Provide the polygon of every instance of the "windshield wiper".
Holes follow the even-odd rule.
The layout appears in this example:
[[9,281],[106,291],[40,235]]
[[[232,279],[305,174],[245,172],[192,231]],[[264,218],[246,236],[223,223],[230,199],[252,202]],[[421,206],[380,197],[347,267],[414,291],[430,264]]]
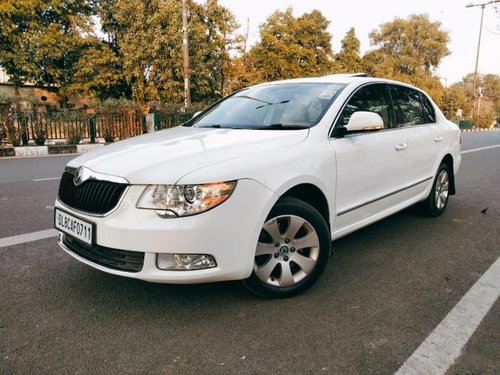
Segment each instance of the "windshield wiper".
[[258,109],[262,108],[266,106],[269,106],[279,104],[285,104],[291,101],[289,100],[282,100],[284,101],[276,102],[270,102],[256,107],[256,109]]
[[259,109],[263,107],[268,106],[279,104],[285,104],[291,101],[289,100],[283,100],[279,102],[270,102],[265,100],[250,96],[244,95],[238,95],[230,98],[243,98],[253,100],[264,103],[265,104],[256,107],[256,109]]
[[231,98],[244,98],[261,102],[267,104],[265,105],[270,105],[274,103],[266,101],[265,100],[254,97],[249,96],[245,95],[240,95],[236,96],[229,97]]
[[301,125],[294,125],[277,123],[275,124],[266,125],[260,126],[252,127],[249,129],[262,130],[292,130],[309,129],[310,127],[311,126]]
[[193,127],[200,128],[221,128],[221,125],[219,124],[213,124],[211,125],[207,125],[195,126]]
[[217,124],[207,124],[209,125],[192,126],[195,128],[208,128],[225,129],[242,129],[240,128],[242,127],[233,125]]

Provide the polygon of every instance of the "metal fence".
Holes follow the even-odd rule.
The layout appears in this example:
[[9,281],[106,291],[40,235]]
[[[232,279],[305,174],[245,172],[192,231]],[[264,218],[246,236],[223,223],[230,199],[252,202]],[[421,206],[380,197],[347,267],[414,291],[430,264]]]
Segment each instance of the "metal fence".
[[[88,139],[91,143],[100,137],[107,142],[119,139],[124,139],[142,134],[147,131],[145,116],[138,110],[114,110],[98,111],[94,113],[89,113],[83,110],[47,111],[14,111],[10,108],[0,108],[0,140],[17,146],[32,141],[37,144],[42,144],[47,140],[65,140],[69,143],[77,143],[84,139]],[[155,117],[155,130],[170,128],[179,125],[191,118],[193,114],[187,113],[158,113]]]

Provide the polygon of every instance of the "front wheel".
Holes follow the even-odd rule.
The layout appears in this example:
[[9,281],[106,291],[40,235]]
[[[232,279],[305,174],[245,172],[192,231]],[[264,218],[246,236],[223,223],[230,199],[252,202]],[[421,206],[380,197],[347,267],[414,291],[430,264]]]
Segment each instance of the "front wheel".
[[289,297],[300,293],[314,284],[324,270],[330,256],[331,242],[329,229],[325,220],[315,208],[304,202],[294,198],[287,197],[279,201],[271,211],[266,220],[261,231],[256,249],[253,274],[244,283],[251,291],[259,295],[270,298],[278,298]]
[[447,205],[449,196],[450,172],[448,165],[443,162],[438,169],[432,188],[431,192],[427,198],[423,203],[423,207],[425,211],[428,215],[433,217],[441,215],[444,211]]

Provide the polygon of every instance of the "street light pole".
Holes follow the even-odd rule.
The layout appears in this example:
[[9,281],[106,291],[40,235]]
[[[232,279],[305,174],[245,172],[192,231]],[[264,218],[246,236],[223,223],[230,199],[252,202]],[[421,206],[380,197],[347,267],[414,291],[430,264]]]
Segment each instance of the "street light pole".
[[[474,106],[475,106],[476,91],[477,83],[477,75],[479,58],[480,52],[480,48],[482,33],[484,13],[484,10],[486,6],[491,4],[500,2],[500,0],[491,0],[491,1],[480,3],[482,4],[470,4],[466,5],[467,8],[476,7],[481,7],[481,15],[479,31],[479,35],[477,49],[476,57],[474,74],[473,79],[473,86]],[[477,109],[477,114],[479,114],[479,105]],[[473,111],[475,109],[472,109],[472,113]]]
[[184,84],[184,106],[186,110],[191,104],[190,85],[190,74],[189,55],[188,32],[188,19],[187,0],[182,0],[182,19],[183,39],[183,43],[182,47],[183,53],[183,62]]

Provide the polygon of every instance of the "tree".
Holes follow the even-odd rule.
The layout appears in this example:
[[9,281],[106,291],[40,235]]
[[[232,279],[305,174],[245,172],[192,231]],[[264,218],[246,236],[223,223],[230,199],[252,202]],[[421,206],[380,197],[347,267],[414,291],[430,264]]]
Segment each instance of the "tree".
[[[193,92],[194,101],[213,101],[222,97],[228,93],[228,84],[235,73],[230,53],[238,48],[242,38],[234,33],[239,26],[230,10],[222,6],[215,0],[208,0],[204,6],[196,7],[192,4],[193,8],[191,21],[193,26],[191,49],[190,53],[192,62]],[[197,26],[198,30],[193,28]]]
[[[476,87],[480,96],[473,97],[472,88],[469,89],[469,98],[471,103],[476,102],[474,108],[472,117],[476,126],[487,128],[491,126],[494,122],[498,122],[500,118],[500,76],[495,74],[485,74],[487,75],[478,74]],[[473,74],[469,74],[463,78],[463,83],[468,87],[472,87],[473,78]]]
[[30,28],[36,13],[36,2],[28,0],[6,0],[0,3],[0,64],[10,76],[10,80],[14,85],[16,90],[16,94],[19,95],[18,87],[22,85],[29,77],[31,72],[36,68],[33,62],[24,51],[26,47],[22,36]]
[[363,59],[366,71],[371,75],[399,80],[413,84],[424,89],[439,103],[443,89],[438,77],[434,74],[441,61],[449,52],[447,45],[449,41],[449,36],[447,32],[442,30],[440,22],[430,22],[428,15],[411,15],[407,19],[397,18],[393,21],[383,24],[377,29],[372,31],[369,36],[372,44],[376,48],[365,55]]
[[[102,7],[103,27],[111,35],[109,39],[115,42],[120,54],[123,58],[123,70],[126,78],[131,87],[134,99],[143,104],[153,101],[181,103],[183,99],[182,39],[181,12],[181,3],[176,0],[106,0]],[[214,101],[222,96],[231,74],[230,52],[235,46],[237,42],[234,32],[238,26],[233,15],[227,8],[220,6],[216,0],[210,0],[201,5],[193,1],[188,2],[191,80],[192,81],[191,94],[193,101]]]
[[472,119],[475,125],[479,127],[490,127],[495,120],[498,124],[500,117],[500,76],[495,74],[477,75],[477,89],[480,95],[475,97],[473,93],[473,73],[469,73],[459,82],[455,83],[444,91],[442,107],[443,111],[448,118],[455,118],[457,109],[462,109],[462,118],[469,118],[472,113]]
[[360,55],[360,43],[359,39],[355,36],[355,29],[351,27],[344,38],[341,42],[341,49],[339,53],[335,55],[335,71],[339,73],[359,72],[363,71],[363,66],[362,59]]
[[249,55],[262,79],[266,81],[304,76],[323,75],[331,72],[333,64],[333,54],[331,46],[331,36],[327,30],[329,22],[318,9],[298,17],[293,17],[293,8],[289,8],[285,11],[275,11],[260,28],[260,41],[250,50]]
[[117,98],[130,96],[129,86],[126,84],[123,72],[122,62],[117,54],[112,49],[108,43],[96,38],[89,38],[82,47],[79,58],[74,65],[74,74],[71,81],[67,86],[67,91],[69,92],[97,98],[101,100],[105,100],[109,98]]
[[458,119],[468,116],[470,112],[470,101],[466,91],[461,83],[456,83],[449,87],[444,89],[444,92],[442,100],[442,107],[443,112],[447,118],[451,120]]
[[21,85],[28,81],[44,85],[55,85],[64,86],[69,83],[73,74],[73,67],[79,56],[80,49],[86,33],[90,33],[92,29],[92,22],[91,17],[94,13],[93,5],[91,0],[60,1],[56,0],[4,0],[0,8],[1,34],[0,51],[0,63],[11,77],[11,81],[17,86]]

